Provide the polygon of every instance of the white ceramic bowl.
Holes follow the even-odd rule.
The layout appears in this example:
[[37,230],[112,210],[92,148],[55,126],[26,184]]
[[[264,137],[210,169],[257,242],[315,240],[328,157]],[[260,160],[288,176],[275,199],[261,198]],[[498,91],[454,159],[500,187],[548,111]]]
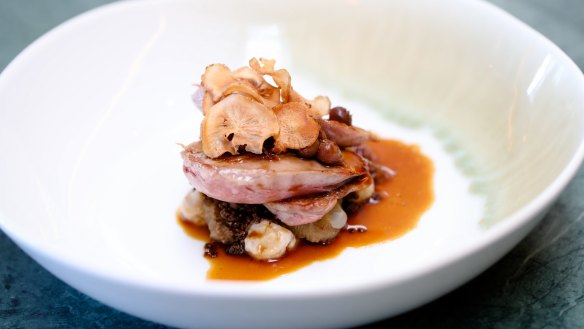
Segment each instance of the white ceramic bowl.
[[[397,314],[440,296],[480,273],[515,245],[534,226],[580,166],[584,153],[584,80],[579,69],[552,43],[499,9],[479,1],[446,0],[342,1],[249,2],[231,1],[146,1],[116,2],[68,21],[36,41],[14,60],[0,77],[0,227],[22,248],[48,270],[72,286],[102,302],[139,317],[179,327],[240,328],[329,328],[353,326]],[[174,211],[188,188],[175,143],[196,140],[200,116],[189,101],[193,86],[208,63],[222,62],[234,67],[243,66],[251,56],[272,57],[291,71],[297,91],[329,94],[335,103],[349,105],[358,124],[388,136],[418,144],[436,163],[436,201],[414,230],[396,241],[347,251],[333,260],[318,263],[272,281],[252,283],[205,280],[207,264],[201,255],[202,243],[186,236],[174,221]]]

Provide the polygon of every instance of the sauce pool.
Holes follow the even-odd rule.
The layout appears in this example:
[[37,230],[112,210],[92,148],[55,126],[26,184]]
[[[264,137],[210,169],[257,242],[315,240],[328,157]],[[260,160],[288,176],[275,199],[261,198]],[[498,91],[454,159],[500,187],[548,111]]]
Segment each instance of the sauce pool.
[[[376,186],[376,191],[384,196],[378,203],[369,203],[348,218],[348,225],[355,229],[341,231],[335,240],[327,245],[318,245],[301,242],[295,250],[288,253],[281,259],[270,262],[256,261],[247,256],[232,256],[224,253],[223,248],[217,248],[218,254],[216,258],[207,258],[211,266],[207,274],[207,279],[240,280],[268,280],[299,269],[315,262],[333,258],[349,247],[359,247],[391,240],[401,236],[415,227],[421,216],[430,206],[434,200],[433,185],[433,177],[434,167],[432,161],[421,153],[418,146],[405,144],[394,140],[383,140],[366,144],[376,156],[376,162],[392,169],[397,174],[387,181]],[[209,230],[205,227],[193,225],[179,219],[178,222],[191,237],[204,241],[209,241]],[[366,227],[366,231],[358,232],[361,227]]]

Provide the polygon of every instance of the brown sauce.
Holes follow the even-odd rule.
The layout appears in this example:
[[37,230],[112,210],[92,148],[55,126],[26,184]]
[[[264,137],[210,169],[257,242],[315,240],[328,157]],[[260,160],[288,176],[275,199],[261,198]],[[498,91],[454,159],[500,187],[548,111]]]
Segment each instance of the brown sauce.
[[[414,228],[422,214],[428,209],[433,201],[433,173],[434,169],[432,161],[421,153],[418,147],[393,140],[385,140],[367,144],[377,158],[377,162],[390,168],[396,172],[396,176],[384,183],[376,186],[376,191],[385,195],[379,203],[369,203],[348,219],[349,227],[355,229],[342,231],[334,241],[327,245],[317,245],[302,243],[293,251],[286,254],[282,259],[271,262],[256,261],[246,256],[232,256],[225,254],[221,248],[217,248],[219,252],[217,258],[207,258],[211,266],[207,274],[207,279],[246,280],[268,280],[299,269],[315,262],[332,258],[340,254],[345,248],[365,246],[397,238]],[[191,237],[209,242],[209,233],[206,227],[201,227],[179,220],[180,224]],[[362,226],[366,227],[365,232],[358,232],[363,231]]]

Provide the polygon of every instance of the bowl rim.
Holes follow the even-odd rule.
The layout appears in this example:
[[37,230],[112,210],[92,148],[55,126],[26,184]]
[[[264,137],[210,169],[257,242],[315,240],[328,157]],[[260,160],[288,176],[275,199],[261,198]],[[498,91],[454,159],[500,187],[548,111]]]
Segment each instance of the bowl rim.
[[[106,271],[88,262],[80,262],[62,254],[48,246],[24,239],[10,227],[8,218],[0,208],[0,229],[38,262],[38,257],[60,265],[74,272],[94,278],[98,280],[155,292],[183,296],[245,298],[266,299],[320,297],[326,296],[331,297],[381,289],[414,280],[427,274],[460,262],[502,240],[521,228],[538,219],[538,215],[552,204],[576,174],[584,161],[584,137],[568,162],[548,186],[517,210],[503,218],[483,233],[481,237],[467,246],[438,259],[434,259],[424,266],[403,274],[386,279],[380,279],[369,282],[360,281],[354,285],[349,286],[333,285],[317,289],[298,287],[288,290],[283,290],[253,282],[207,280],[204,286],[187,287],[139,278],[133,278],[117,273]],[[118,2],[106,4],[95,8],[68,19],[45,33],[20,52],[5,68],[0,74],[0,93],[5,82],[41,48],[63,33],[75,29],[76,25],[89,19],[96,19],[133,6],[146,6],[150,3],[164,3],[169,6],[173,3],[160,0],[150,0],[140,1],[124,0]],[[584,76],[579,68],[558,46],[534,29],[497,6],[484,0],[454,0],[465,5],[477,6],[487,15],[496,16],[523,33],[527,33],[544,46],[571,72],[579,73],[577,79],[584,93]]]

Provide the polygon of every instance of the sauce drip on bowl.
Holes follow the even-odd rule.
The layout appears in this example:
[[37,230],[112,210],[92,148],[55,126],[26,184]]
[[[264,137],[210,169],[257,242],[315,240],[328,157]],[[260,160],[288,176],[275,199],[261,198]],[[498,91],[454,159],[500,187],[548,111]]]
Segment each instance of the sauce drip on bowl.
[[[397,238],[415,227],[422,214],[429,208],[433,201],[433,173],[434,169],[432,161],[421,153],[418,147],[393,140],[384,140],[377,142],[366,143],[376,156],[376,162],[390,168],[396,172],[395,176],[389,180],[376,186],[376,191],[384,196],[379,202],[367,204],[348,218],[349,227],[367,227],[366,231],[352,230],[343,230],[332,243],[325,245],[316,245],[303,242],[293,251],[286,254],[282,259],[270,262],[256,261],[246,256],[233,256],[225,254],[221,248],[217,248],[218,254],[217,258],[207,258],[211,266],[207,274],[208,279],[245,280],[268,280],[299,269],[314,262],[332,258],[340,254],[345,248],[365,246]],[[190,224],[179,219],[178,222],[191,237],[209,242],[209,232],[207,228]]]

